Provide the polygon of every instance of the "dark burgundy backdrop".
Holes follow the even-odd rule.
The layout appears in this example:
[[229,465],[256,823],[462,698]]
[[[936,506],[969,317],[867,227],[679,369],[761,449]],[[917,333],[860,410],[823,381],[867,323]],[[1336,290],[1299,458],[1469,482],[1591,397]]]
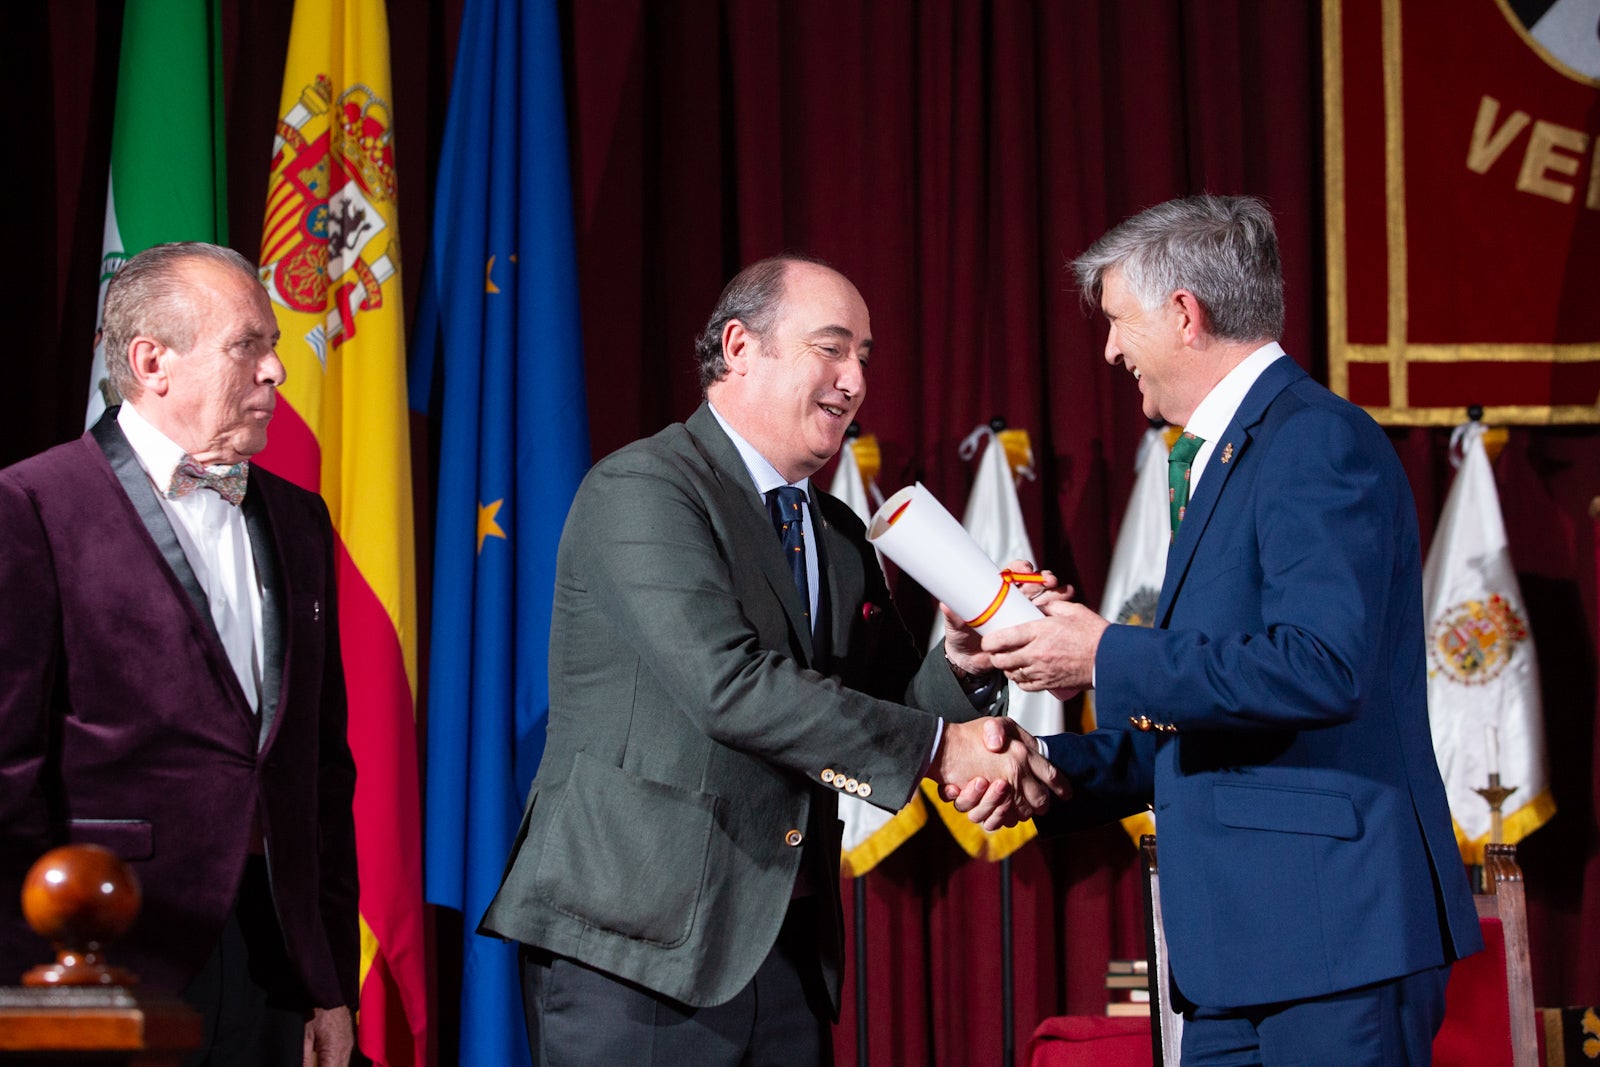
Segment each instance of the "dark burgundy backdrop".
[[[857,281],[873,312],[876,352],[864,422],[882,441],[886,490],[918,478],[958,507],[970,480],[954,446],[973,426],[997,414],[1032,432],[1041,477],[1021,489],[1040,553],[1097,604],[1143,427],[1133,381],[1098,358],[1104,328],[1081,312],[1062,265],[1111,224],[1145,205],[1190,191],[1249,192],[1268,198],[1281,226],[1290,308],[1286,346],[1319,377],[1324,371],[1320,13],[1310,0],[1152,0],[1061,3],[958,0],[664,2],[563,0],[571,154],[594,452],[599,455],[688,413],[699,398],[688,347],[723,282],[742,262],[782,249],[805,249],[832,260]],[[0,464],[77,434],[86,386],[122,7],[114,0],[0,4],[4,98],[11,100],[5,305],[14,330],[10,388],[0,392]],[[1561,813],[1524,844],[1537,997],[1540,1004],[1600,1003],[1600,954],[1584,943],[1600,926],[1600,850],[1597,846],[1595,532],[1585,510],[1600,486],[1600,432],[1587,428],[1515,430],[1497,469],[1515,557],[1541,654],[1553,782]],[[966,861],[942,830],[932,825],[868,877],[870,1039],[875,1063],[997,1063],[1000,1049],[999,868]],[[1133,849],[1118,828],[1030,846],[1015,858],[1016,1046],[1049,1013],[1100,1011],[1105,959],[1142,952]],[[389,0],[408,306],[413,310],[462,0]],[[290,13],[282,0],[224,0],[232,243],[255,254]],[[1412,478],[1427,539],[1450,481],[1442,430],[1391,433]],[[435,1014],[449,1050],[455,1007],[447,946]],[[921,591],[901,588],[902,606],[920,631],[931,615]],[[837,1034],[842,1063],[853,1062],[856,1023],[850,1006]],[[427,426],[417,449],[426,501]]]

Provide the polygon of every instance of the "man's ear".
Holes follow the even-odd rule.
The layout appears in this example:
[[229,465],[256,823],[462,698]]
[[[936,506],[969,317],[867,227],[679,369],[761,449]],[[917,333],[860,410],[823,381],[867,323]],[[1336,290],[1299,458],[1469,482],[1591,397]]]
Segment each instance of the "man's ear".
[[1204,307],[1192,291],[1185,289],[1176,289],[1170,298],[1170,306],[1176,318],[1177,325],[1184,343],[1191,346],[1195,345],[1205,330],[1206,319]]
[[157,339],[140,335],[130,341],[128,353],[129,365],[134,379],[143,390],[162,397],[167,392],[169,385],[168,373],[163,358],[170,350]]
[[747,371],[748,360],[756,356],[759,343],[759,338],[738,319],[731,319],[724,326],[721,337],[724,360],[731,374],[744,375]]

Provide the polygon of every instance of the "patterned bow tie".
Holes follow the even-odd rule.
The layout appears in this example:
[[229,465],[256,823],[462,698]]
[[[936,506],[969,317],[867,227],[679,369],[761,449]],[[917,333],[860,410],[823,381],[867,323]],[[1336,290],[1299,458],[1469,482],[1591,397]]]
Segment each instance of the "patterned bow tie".
[[173,472],[169,486],[165,493],[167,498],[176,500],[201,488],[212,488],[230,505],[238,506],[244,498],[248,481],[249,462],[245,461],[230,465],[203,466],[186,454]]

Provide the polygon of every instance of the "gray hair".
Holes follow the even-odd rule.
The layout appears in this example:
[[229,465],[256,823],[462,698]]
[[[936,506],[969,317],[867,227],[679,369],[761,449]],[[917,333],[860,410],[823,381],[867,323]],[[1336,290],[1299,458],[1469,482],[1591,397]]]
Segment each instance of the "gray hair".
[[110,382],[121,397],[135,399],[140,390],[129,363],[128,350],[136,336],[152,337],[176,351],[187,352],[195,343],[205,309],[196,305],[190,283],[183,275],[183,264],[204,260],[234,269],[257,281],[256,268],[237,251],[217,245],[194,241],[159,244],[139,253],[127,261],[108,282],[102,322],[105,357]]
[[1264,202],[1254,197],[1201,195],[1164,202],[1129,218],[1100,238],[1070,265],[1087,307],[1098,309],[1107,272],[1119,269],[1128,289],[1145,310],[1151,310],[1180,288],[1192,291],[1206,312],[1208,333],[1220,338],[1243,342],[1281,338],[1285,318],[1282,271],[1274,220]]
[[798,253],[787,253],[760,260],[744,268],[726,285],[704,329],[696,340],[695,347],[702,392],[727,375],[728,369],[722,350],[722,333],[729,321],[738,320],[751,332],[760,335],[770,329],[780,312],[785,291],[787,270],[791,264],[806,263],[833,270],[832,266],[821,259]]

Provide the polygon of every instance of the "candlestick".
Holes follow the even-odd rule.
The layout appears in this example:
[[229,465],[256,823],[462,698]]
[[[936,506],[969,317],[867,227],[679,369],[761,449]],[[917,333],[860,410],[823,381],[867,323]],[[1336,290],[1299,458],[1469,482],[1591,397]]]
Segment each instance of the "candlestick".
[[1491,821],[1489,841],[1495,844],[1503,843],[1502,807],[1505,800],[1519,789],[1515,786],[1506,787],[1502,785],[1499,773],[1495,771],[1488,774],[1489,782],[1488,787],[1474,789],[1489,803],[1491,814]]

